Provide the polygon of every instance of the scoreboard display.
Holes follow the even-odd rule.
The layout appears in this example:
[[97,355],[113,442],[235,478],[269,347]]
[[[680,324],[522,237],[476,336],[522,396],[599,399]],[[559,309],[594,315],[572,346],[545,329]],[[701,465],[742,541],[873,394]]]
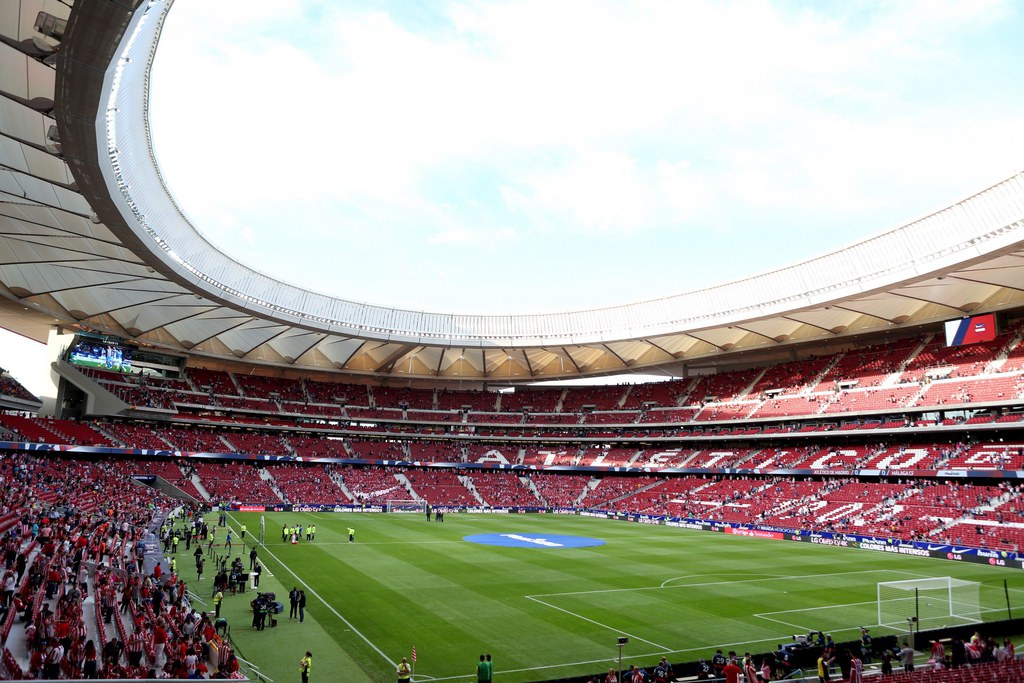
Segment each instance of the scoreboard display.
[[991,341],[996,337],[996,324],[995,313],[968,317],[946,322],[945,326],[946,346],[959,346]]

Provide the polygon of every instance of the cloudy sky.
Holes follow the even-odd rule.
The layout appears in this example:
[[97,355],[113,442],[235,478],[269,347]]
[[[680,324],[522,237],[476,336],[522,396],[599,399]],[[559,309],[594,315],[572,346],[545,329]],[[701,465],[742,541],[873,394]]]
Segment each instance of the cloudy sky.
[[425,310],[482,313],[546,312],[619,303],[667,295],[762,272],[854,242],[949,204],[1020,170],[1023,159],[1021,5],[1013,2],[726,2],[525,0],[521,2],[250,1],[244,5],[177,0],[166,24],[154,70],[152,124],[158,159],[173,191],[194,223],[211,241],[245,263],[285,280],[351,299]]
[[545,312],[608,305],[672,294],[759,273],[841,247],[943,207],[1023,169],[1023,5],[1012,0],[844,2],[542,0],[401,2],[329,0],[248,0],[241,12],[237,3],[177,0],[165,25],[152,80],[152,129],[159,162],[184,211],[212,242],[243,262],[282,279],[346,298],[415,309],[476,313]]

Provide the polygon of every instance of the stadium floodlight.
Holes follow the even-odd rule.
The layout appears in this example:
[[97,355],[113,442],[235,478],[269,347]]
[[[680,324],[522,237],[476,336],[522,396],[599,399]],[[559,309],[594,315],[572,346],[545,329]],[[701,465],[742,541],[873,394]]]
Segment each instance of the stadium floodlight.
[[877,583],[878,625],[898,629],[921,628],[924,623],[928,628],[953,624],[976,623],[981,621],[980,592],[981,583],[946,577],[937,577]]

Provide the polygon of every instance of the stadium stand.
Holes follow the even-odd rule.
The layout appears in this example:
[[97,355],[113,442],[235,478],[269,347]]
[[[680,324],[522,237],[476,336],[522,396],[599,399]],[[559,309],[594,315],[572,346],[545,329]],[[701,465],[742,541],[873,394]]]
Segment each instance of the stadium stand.
[[420,469],[409,471],[404,475],[409,482],[412,490],[416,497],[425,501],[432,506],[475,506],[479,504],[478,500],[469,489],[465,486],[456,473],[450,470],[440,470]]
[[529,488],[517,474],[506,472],[479,471],[472,473],[471,478],[472,485],[484,505],[495,507],[540,507],[542,503],[535,493]]
[[323,467],[289,463],[291,464],[273,464],[266,466],[265,471],[269,473],[285,498],[286,502],[295,503],[332,505],[353,503],[352,497],[345,493],[330,475],[330,471]]
[[258,470],[251,464],[232,462],[224,462],[214,463],[198,459],[195,463],[196,472],[202,485],[209,494],[211,501],[221,501],[248,504],[269,504],[283,502],[280,498],[260,475]]
[[33,395],[15,378],[5,369],[0,368],[0,395],[10,396],[16,398],[27,401],[38,401],[39,399]]

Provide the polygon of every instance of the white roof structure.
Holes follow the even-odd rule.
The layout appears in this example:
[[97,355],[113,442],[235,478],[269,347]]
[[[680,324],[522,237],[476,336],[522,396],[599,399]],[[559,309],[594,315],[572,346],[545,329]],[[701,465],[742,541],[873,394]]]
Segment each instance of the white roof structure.
[[302,289],[250,269],[207,243],[168,191],[152,152],[147,106],[149,75],[164,18],[173,3],[163,0],[114,3],[79,0],[73,6],[48,0],[17,0],[0,7],[0,289],[7,301],[0,325],[42,340],[51,324],[105,333],[209,359],[315,371],[342,372],[405,380],[441,380],[500,383],[572,378],[656,368],[677,374],[682,367],[723,362],[743,353],[782,357],[799,342],[825,346],[860,335],[922,325],[977,312],[1007,310],[1024,304],[1024,174],[1016,175],[952,205],[829,254],[768,273],[696,291],[614,307],[539,315],[468,315],[389,308]]

